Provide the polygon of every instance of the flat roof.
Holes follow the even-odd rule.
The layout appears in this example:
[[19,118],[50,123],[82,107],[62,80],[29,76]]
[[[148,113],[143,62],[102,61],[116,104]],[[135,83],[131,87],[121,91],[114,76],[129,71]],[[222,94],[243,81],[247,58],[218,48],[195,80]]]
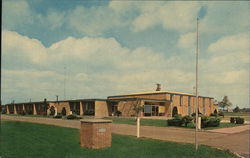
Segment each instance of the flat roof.
[[[121,97],[128,96],[143,95],[147,95],[162,94],[169,94],[180,95],[191,96],[195,96],[194,94],[188,93],[179,92],[171,91],[147,91],[143,92],[140,92],[128,94],[122,95],[108,96],[108,98],[111,97]],[[212,98],[214,97],[210,97],[200,96],[198,97]]]
[[155,102],[165,102],[169,101],[170,103],[170,100],[160,99],[156,99],[142,98],[138,98],[132,97],[134,98],[124,98],[114,99],[116,98],[112,99],[108,99],[108,101],[126,101],[129,100],[127,101],[141,100]]
[[[65,100],[51,101],[45,101],[48,103],[63,102],[71,102],[86,101],[105,101],[108,99],[77,99],[73,100]],[[14,102],[15,105],[22,104],[31,104],[44,103],[44,101],[38,101],[36,102],[27,102],[15,103]],[[14,103],[12,103],[8,103],[10,104],[4,104],[6,105],[10,105]]]

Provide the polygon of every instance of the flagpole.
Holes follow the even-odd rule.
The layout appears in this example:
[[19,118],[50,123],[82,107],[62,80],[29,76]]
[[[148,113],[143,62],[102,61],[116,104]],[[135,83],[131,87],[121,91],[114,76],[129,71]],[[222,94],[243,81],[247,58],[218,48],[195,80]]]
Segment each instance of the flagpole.
[[198,54],[199,56],[198,49],[199,48],[198,45],[199,44],[198,41],[199,43],[198,36],[199,38],[198,29],[199,23],[199,19],[197,17],[197,38],[196,36],[197,40],[196,53],[196,122],[195,137],[195,147],[197,152],[198,148]]

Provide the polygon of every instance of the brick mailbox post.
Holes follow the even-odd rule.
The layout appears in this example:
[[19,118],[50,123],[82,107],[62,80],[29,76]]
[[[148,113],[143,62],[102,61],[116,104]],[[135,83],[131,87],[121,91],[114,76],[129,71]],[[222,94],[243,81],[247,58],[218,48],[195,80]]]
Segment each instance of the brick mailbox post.
[[80,139],[81,145],[82,147],[86,147],[92,149],[99,149],[101,148],[110,147],[111,145],[112,138],[111,133],[111,126],[112,122],[111,120],[95,119],[87,119],[85,120],[81,120]]

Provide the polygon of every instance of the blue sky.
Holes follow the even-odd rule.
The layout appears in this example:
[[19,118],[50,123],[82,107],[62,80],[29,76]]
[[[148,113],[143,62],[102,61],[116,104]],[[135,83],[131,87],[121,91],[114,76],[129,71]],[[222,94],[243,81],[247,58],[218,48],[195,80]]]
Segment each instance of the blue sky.
[[154,90],[156,83],[162,83],[162,90],[169,90],[193,93],[193,87],[195,83],[195,61],[196,35],[196,17],[200,17],[200,80],[199,94],[212,97],[218,100],[227,95],[234,105],[247,108],[249,101],[249,21],[249,2],[199,2],[191,1],[187,2],[143,1],[90,1],[76,0],[72,1],[64,0],[3,0],[2,45],[3,58],[2,71],[2,83],[3,103],[14,101],[43,100],[43,97],[53,101],[58,94],[60,99],[64,99],[64,79],[66,84],[66,99],[89,98],[103,98],[112,95]]

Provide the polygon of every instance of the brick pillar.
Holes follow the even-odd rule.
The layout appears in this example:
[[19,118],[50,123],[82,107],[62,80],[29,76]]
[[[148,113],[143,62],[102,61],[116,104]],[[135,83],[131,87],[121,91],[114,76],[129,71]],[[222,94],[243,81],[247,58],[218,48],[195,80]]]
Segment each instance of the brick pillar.
[[22,107],[23,110],[26,114],[25,104],[23,104]]
[[[141,106],[144,108],[144,100],[141,100],[140,105]],[[144,117],[144,112],[142,110],[140,115],[142,116],[140,117]]]
[[6,105],[6,114],[10,114],[9,107],[9,105]]
[[81,121],[80,138],[80,142],[82,147],[86,147],[92,149],[98,149],[108,147],[112,146],[111,145],[112,140],[111,129],[111,125],[112,121],[111,120],[95,119],[87,119]]
[[16,105],[14,103],[14,114],[17,114]]
[[33,115],[37,115],[36,106],[37,105],[33,104]]
[[83,105],[81,100],[80,103],[80,115],[83,115],[84,114],[83,109]]

